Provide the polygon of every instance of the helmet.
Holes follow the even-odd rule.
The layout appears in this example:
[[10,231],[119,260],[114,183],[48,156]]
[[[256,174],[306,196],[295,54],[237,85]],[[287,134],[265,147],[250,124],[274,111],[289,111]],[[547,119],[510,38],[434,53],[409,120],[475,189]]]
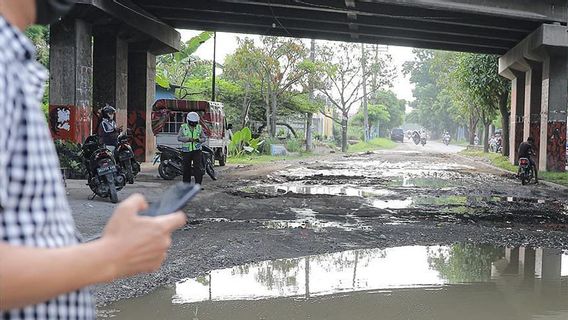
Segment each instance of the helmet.
[[114,113],[116,113],[116,109],[113,107],[107,104],[106,106],[101,109],[102,113],[102,117],[107,119],[110,118],[109,114]]
[[527,140],[528,142],[533,143],[534,142],[534,138],[531,136],[529,136]]
[[197,125],[199,122],[199,115],[195,112],[189,112],[187,115],[186,119],[189,125]]

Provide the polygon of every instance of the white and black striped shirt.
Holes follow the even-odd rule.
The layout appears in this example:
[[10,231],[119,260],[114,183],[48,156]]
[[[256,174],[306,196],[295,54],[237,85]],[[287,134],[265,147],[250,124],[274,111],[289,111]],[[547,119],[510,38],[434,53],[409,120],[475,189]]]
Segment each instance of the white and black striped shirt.
[[[0,15],[0,240],[15,245],[46,248],[55,248],[78,244],[78,235],[65,194],[58,159],[46,120],[40,106],[47,74],[46,70],[35,60],[35,47],[20,31],[9,24]],[[92,296],[87,288],[78,291],[62,295],[39,304],[0,313],[3,319],[95,319],[95,311]],[[29,266],[29,268],[40,268],[43,266]],[[11,257],[0,257],[0,259],[8,259]]]

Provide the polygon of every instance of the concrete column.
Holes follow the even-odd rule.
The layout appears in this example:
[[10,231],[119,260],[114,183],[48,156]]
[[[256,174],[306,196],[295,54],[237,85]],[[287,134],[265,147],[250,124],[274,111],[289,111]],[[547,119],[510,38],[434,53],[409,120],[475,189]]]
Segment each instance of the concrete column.
[[150,161],[155,152],[155,137],[153,134],[151,124],[151,109],[155,99],[156,56],[149,52],[130,51],[128,58],[128,117],[127,121],[128,127],[133,130],[133,135],[132,146],[137,159],[140,161]]
[[510,161],[515,164],[517,164],[517,158],[518,147],[523,140],[524,124],[525,85],[525,72],[514,72],[516,77],[512,79],[511,94],[511,103],[510,126]]
[[99,121],[97,111],[108,103],[117,109],[116,119],[119,126],[127,127],[127,99],[128,77],[128,43],[115,35],[109,34],[102,34],[94,36],[93,63],[94,67],[93,74],[93,107],[94,111],[93,124],[93,131],[95,131]]
[[[525,76],[525,104],[524,115],[523,138],[526,141],[530,135],[535,139],[535,150],[539,150],[540,124],[540,113],[542,93],[542,67],[540,63],[536,62],[531,62],[530,67]],[[534,159],[538,162],[538,156]]]
[[565,171],[566,153],[566,128],[568,100],[568,53],[554,55],[550,55],[543,61],[542,82],[542,103],[541,112],[539,154],[539,169],[550,171]]
[[534,249],[525,247],[521,247],[519,250],[519,274],[523,276],[524,278],[529,279],[534,279],[535,275],[535,257],[536,253]]
[[55,139],[63,139],[82,143],[91,132],[92,102],[92,26],[81,19],[65,19],[51,26],[50,33],[50,59],[49,116],[50,128]]
[[509,248],[509,247],[505,249],[505,259],[508,261],[508,265],[504,273],[505,274],[513,275],[517,275],[519,272],[519,247]]

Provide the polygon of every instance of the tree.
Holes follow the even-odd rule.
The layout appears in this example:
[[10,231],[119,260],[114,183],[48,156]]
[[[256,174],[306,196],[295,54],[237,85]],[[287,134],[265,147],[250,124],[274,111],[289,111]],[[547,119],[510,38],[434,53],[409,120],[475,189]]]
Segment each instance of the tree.
[[[391,117],[387,107],[384,105],[380,104],[378,105],[369,105],[367,109],[367,130],[364,130],[364,132],[370,132],[371,130],[372,124],[377,123],[384,123],[382,124],[388,123],[391,119]],[[365,126],[365,114],[364,109],[362,110],[360,109],[352,118],[352,124],[354,125]]]

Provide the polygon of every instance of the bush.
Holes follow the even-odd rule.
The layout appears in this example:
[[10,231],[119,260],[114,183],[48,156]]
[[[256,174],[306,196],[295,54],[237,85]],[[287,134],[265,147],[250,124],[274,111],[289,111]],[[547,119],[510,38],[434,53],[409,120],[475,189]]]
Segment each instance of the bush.
[[302,148],[302,143],[297,139],[289,139],[286,143],[286,149],[290,152],[300,152]]
[[86,177],[87,171],[85,164],[81,155],[81,149],[80,145],[73,142],[61,140],[55,140],[55,147],[58,155],[61,168],[67,168],[68,178],[75,179],[81,179]]

